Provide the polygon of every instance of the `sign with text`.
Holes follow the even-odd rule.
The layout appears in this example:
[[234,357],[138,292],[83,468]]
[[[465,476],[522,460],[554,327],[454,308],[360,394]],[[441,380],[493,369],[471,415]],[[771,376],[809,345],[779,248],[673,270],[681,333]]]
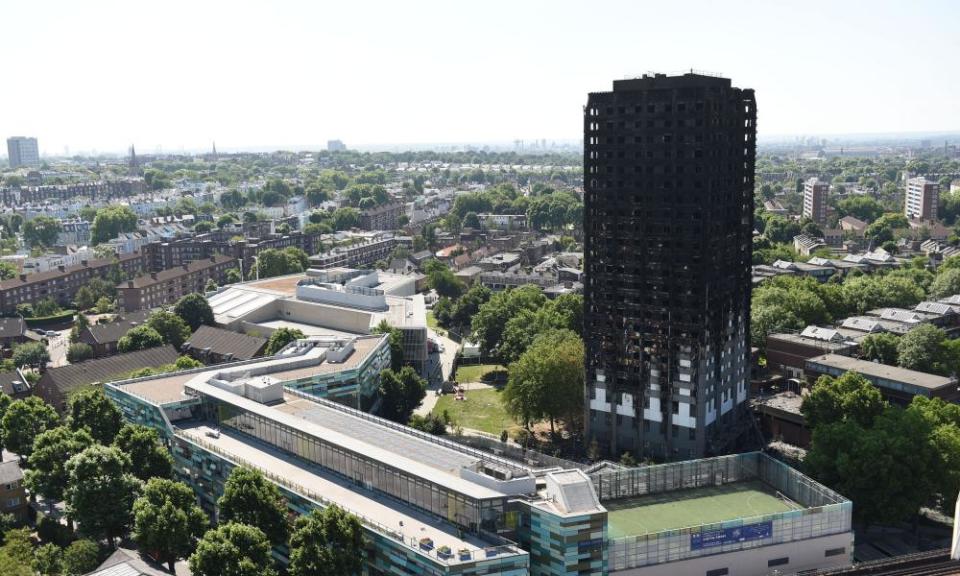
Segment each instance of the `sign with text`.
[[696,550],[767,538],[772,537],[772,521],[766,521],[737,527],[703,531],[691,534],[691,549]]

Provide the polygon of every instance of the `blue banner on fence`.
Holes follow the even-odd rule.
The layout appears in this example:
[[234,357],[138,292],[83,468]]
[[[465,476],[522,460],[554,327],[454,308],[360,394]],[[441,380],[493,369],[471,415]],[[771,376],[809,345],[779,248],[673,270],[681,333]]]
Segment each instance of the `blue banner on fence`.
[[772,520],[733,528],[727,528],[716,530],[709,530],[691,534],[691,549],[696,550],[730,544],[772,537]]

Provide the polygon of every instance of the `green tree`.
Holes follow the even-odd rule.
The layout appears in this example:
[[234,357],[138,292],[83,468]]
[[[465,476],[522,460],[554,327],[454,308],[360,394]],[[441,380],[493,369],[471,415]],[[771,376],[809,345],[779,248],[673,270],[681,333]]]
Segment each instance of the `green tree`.
[[121,233],[134,232],[137,228],[138,217],[128,206],[120,205],[113,205],[99,209],[91,227],[91,241],[94,246],[115,238]]
[[261,529],[273,545],[285,544],[288,533],[287,514],[287,505],[278,488],[272,483],[265,479],[259,471],[240,466],[233,469],[225,483],[223,496],[218,500],[219,520],[225,523],[232,522],[246,524]]
[[571,428],[575,430],[582,411],[584,390],[584,348],[581,338],[571,330],[554,330],[539,335],[518,360],[509,366],[509,379],[502,398],[505,409],[526,427],[542,419],[550,420],[551,432],[555,432],[555,423],[559,420],[566,421]]
[[225,276],[225,280],[226,284],[231,284],[243,281],[238,268],[231,268],[226,271]]
[[463,218],[461,223],[461,227],[464,228],[481,229],[481,224],[479,218],[476,212],[471,211],[465,214]]
[[111,312],[114,308],[113,301],[106,297],[102,297],[97,300],[94,308],[94,312],[98,314],[103,314]]
[[55,410],[38,397],[32,396],[12,402],[6,410],[2,419],[2,423],[4,446],[9,450],[28,460],[31,456],[35,440],[42,433],[57,426],[59,422],[59,418]]
[[31,366],[43,367],[50,359],[49,353],[45,345],[39,342],[33,342],[18,345],[14,348],[12,358],[13,362],[16,367]]
[[809,427],[815,430],[819,425],[848,420],[852,420],[864,427],[871,427],[874,420],[887,406],[879,390],[862,376],[855,372],[848,372],[838,377],[820,376],[809,394],[804,399],[801,410]]
[[34,442],[30,459],[30,468],[25,471],[25,483],[32,493],[56,500],[62,500],[67,481],[67,473],[64,465],[70,458],[94,444],[94,440],[86,430],[73,431],[64,425],[44,431],[38,435]]
[[61,548],[51,542],[38,547],[34,551],[31,565],[35,573],[45,576],[59,576],[63,573],[62,558],[63,554]]
[[174,365],[177,370],[186,370],[198,368],[205,366],[203,363],[189,356],[182,355],[179,356]]
[[15,265],[9,262],[5,261],[0,261],[0,280],[7,280],[12,279],[18,276],[19,271]]
[[156,331],[162,338],[163,342],[171,345],[178,350],[190,337],[192,332],[189,325],[178,315],[172,312],[166,311],[157,311],[152,314],[145,324]]
[[133,328],[120,338],[117,345],[118,352],[123,353],[147,349],[164,345],[164,341],[162,335],[148,325],[144,324]]
[[941,271],[933,281],[930,287],[930,297],[939,299],[951,296],[956,294],[960,294],[960,269],[952,268]]
[[925,296],[923,289],[908,278],[890,275],[884,276],[865,276],[849,277],[842,285],[843,296],[850,310],[861,314],[873,309],[884,307],[912,307],[921,301]]
[[193,332],[201,325],[214,325],[214,317],[212,309],[204,296],[197,293],[193,293],[182,297],[176,304],[174,308],[174,313],[181,317],[185,321]]
[[335,505],[331,505],[322,510],[314,509],[307,515],[301,516],[297,519],[290,543],[290,563],[289,572],[291,576],[351,576],[361,574],[363,568],[364,548],[364,539],[362,526],[358,518]]
[[836,206],[838,217],[842,218],[848,216],[852,216],[865,222],[869,223],[879,218],[883,212],[883,207],[877,200],[870,196],[862,195],[858,195],[842,199],[838,202]]
[[372,330],[373,334],[389,334],[389,343],[391,355],[391,370],[398,373],[402,368],[405,362],[402,332],[398,329],[391,326],[385,318]]
[[350,207],[342,207],[335,210],[332,216],[334,227],[336,231],[347,230],[359,226],[360,222],[360,213],[357,209]]
[[256,269],[260,278],[265,278],[302,272],[309,267],[309,257],[304,251],[294,247],[289,247],[284,249],[267,249],[260,252],[257,257]]
[[74,302],[77,308],[82,311],[84,310],[88,310],[93,307],[96,303],[97,298],[95,296],[92,290],[86,286],[82,286],[77,292],[75,296]]
[[161,444],[159,436],[155,429],[133,424],[126,424],[120,430],[115,439],[114,446],[123,452],[131,461],[131,470],[135,476],[141,480],[146,481],[152,478],[171,478],[173,471],[173,460],[168,450]]
[[531,285],[526,285],[518,288],[493,294],[489,300],[480,306],[478,311],[472,320],[472,327],[484,355],[494,354],[501,343],[507,322],[523,310],[535,310],[545,305],[546,299],[539,287]]
[[424,266],[424,270],[427,275],[427,282],[431,289],[436,290],[439,295],[450,298],[458,298],[464,289],[464,285],[454,274],[448,267],[438,260],[429,260]]
[[261,530],[253,526],[231,522],[208,531],[199,542],[194,553],[189,557],[189,567],[193,576],[276,576],[277,572],[273,567],[270,542]]
[[282,327],[273,332],[268,340],[267,345],[264,351],[264,356],[269,356],[278,352],[291,342],[301,339],[306,337],[304,333],[298,329],[294,329]]
[[161,563],[166,563],[170,571],[173,571],[176,560],[187,557],[194,549],[194,541],[202,537],[207,526],[207,516],[197,504],[197,500],[191,488],[185,484],[162,478],[155,478],[148,481],[144,487],[142,495],[133,503],[133,511],[134,519],[133,536],[140,548],[155,553]]
[[48,297],[39,301],[34,304],[34,312],[37,317],[43,317],[55,315],[61,313],[62,309],[53,298]]
[[10,529],[4,534],[5,542],[0,549],[0,572],[5,576],[32,576],[31,566],[33,557],[30,533],[29,528]]
[[897,346],[898,364],[902,367],[923,372],[943,374],[946,370],[944,350],[943,346],[946,340],[946,336],[943,330],[929,324],[921,324],[901,337]]
[[381,371],[379,391],[381,398],[381,405],[380,412],[381,416],[399,423],[407,423],[410,419],[411,414],[422,401],[426,394],[426,381],[421,378],[411,366],[405,366],[398,372],[391,370]]
[[80,539],[73,542],[64,550],[63,557],[63,573],[67,576],[81,576],[89,573],[96,569],[100,563],[99,558],[100,553],[99,546],[93,541],[86,539]]
[[101,387],[84,389],[75,393],[69,398],[68,407],[67,422],[72,430],[87,430],[96,442],[106,445],[112,443],[123,425],[123,418],[121,412],[105,395]]
[[68,480],[65,498],[68,517],[79,522],[80,534],[96,539],[106,538],[111,542],[126,532],[132,523],[132,505],[142,487],[141,482],[129,472],[131,465],[130,459],[116,447],[94,445],[70,458],[66,464]]
[[38,216],[26,221],[23,226],[23,238],[25,243],[31,247],[42,246],[47,247],[55,245],[59,234],[62,230],[58,219],[46,216]]
[[853,419],[821,424],[813,429],[812,443],[804,462],[807,472],[820,482],[834,489],[852,500],[855,519],[866,524],[895,522],[911,518],[918,512],[920,506],[928,501],[933,489],[930,471],[937,468],[937,456],[932,445],[927,440],[931,428],[920,415],[896,408],[888,408],[876,418],[872,427],[865,428]]
[[218,228],[222,230],[227,227],[233,226],[237,221],[235,215],[231,214],[224,214],[218,218],[216,224]]
[[898,353],[897,349],[899,341],[899,337],[891,333],[884,332],[876,334],[870,334],[861,341],[861,352],[864,358],[870,360],[889,365],[897,365]]
[[78,363],[93,357],[94,353],[92,347],[85,343],[76,342],[69,345],[66,356],[68,362],[72,364]]

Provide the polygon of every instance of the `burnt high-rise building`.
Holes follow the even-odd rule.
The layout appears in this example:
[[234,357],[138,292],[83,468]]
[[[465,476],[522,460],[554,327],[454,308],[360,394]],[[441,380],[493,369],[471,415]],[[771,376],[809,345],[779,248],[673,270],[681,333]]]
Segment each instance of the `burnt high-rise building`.
[[584,112],[585,267],[586,436],[615,458],[626,452],[656,459],[683,459],[732,450],[749,424],[747,406],[750,355],[749,338],[756,120],[754,91],[732,87],[730,79],[692,73],[679,76],[656,75],[613,82],[612,92],[590,93]]

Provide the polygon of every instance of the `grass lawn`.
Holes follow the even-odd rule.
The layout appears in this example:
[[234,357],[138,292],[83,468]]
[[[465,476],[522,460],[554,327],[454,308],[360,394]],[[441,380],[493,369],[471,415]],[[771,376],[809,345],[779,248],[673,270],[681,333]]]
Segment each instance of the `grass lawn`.
[[[492,377],[492,372],[506,372],[506,368],[498,364],[491,364],[469,365],[459,365],[455,375],[455,380],[460,383],[471,382],[477,382],[486,381],[485,376]],[[499,375],[505,379],[505,374]]]
[[759,481],[746,481],[717,486],[672,491],[621,500],[605,501],[604,505],[608,510],[608,530],[611,538],[652,533],[667,530],[770,514],[800,508],[778,497],[775,490]]
[[428,327],[438,334],[442,335],[446,335],[446,330],[440,327],[439,326],[436,318],[434,315],[432,310],[428,310],[426,313],[426,319]]
[[447,410],[454,423],[462,427],[499,435],[505,427],[509,430],[520,428],[505,411],[500,402],[500,391],[496,389],[466,391],[466,399],[462,401],[455,400],[455,395],[451,394],[443,395],[438,401],[432,412],[436,416],[442,415],[443,411]]

